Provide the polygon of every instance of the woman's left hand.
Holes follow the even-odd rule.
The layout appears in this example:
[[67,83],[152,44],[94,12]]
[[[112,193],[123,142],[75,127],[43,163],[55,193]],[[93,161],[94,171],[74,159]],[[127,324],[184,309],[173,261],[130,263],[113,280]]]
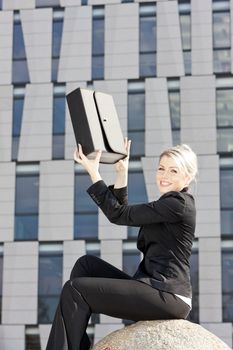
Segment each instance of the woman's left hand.
[[101,180],[101,177],[99,173],[99,165],[102,152],[103,151],[98,151],[95,158],[93,159],[88,159],[84,154],[82,148],[83,147],[79,144],[77,149],[75,150],[74,155],[74,159],[77,163],[81,164],[84,168],[89,174],[92,179],[93,183],[94,182]]

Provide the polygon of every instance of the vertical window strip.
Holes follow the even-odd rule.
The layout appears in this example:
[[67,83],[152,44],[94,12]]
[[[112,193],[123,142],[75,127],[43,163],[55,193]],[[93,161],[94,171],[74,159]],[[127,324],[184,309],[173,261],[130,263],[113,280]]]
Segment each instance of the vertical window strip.
[[233,92],[233,87],[229,87],[231,86],[225,88],[223,87],[216,89],[216,106],[217,128],[217,147],[218,153],[222,156],[229,156],[229,152],[231,155],[233,151]]
[[187,75],[191,75],[191,6],[190,1],[186,1],[188,2],[183,2],[179,3],[179,12],[180,24],[181,34],[182,46],[184,61],[185,74]]
[[0,323],[1,325],[2,315],[2,299],[3,283],[3,245],[0,245]]
[[104,6],[93,6],[92,21],[92,79],[95,80],[104,79],[104,57],[105,35],[105,19]]
[[[222,236],[230,237],[229,236],[229,235],[233,237],[233,191],[232,187],[233,177],[233,163],[232,165],[230,161],[228,165],[222,165],[221,162],[220,171],[220,192],[221,214],[221,232]],[[228,159],[224,159],[225,161]]]
[[229,242],[225,242],[223,243],[228,243],[229,247],[222,247],[222,265],[221,263],[222,269],[222,295],[223,315],[223,322],[233,322],[233,277],[232,279],[233,273],[233,254],[232,243],[230,240]]
[[65,147],[65,86],[63,85],[58,85],[54,87],[53,106],[53,137],[52,158],[55,159],[64,159]]
[[59,9],[60,10],[54,10],[53,13],[53,17],[52,38],[52,81],[56,82],[57,81],[58,73],[58,69],[60,53],[63,29],[64,15],[64,11]]
[[13,161],[18,159],[18,152],[19,144],[21,129],[23,113],[24,103],[25,88],[16,88],[15,90],[14,88],[13,101],[13,115],[12,136],[12,159]]
[[33,170],[33,165],[28,166],[23,166],[24,171],[17,171],[16,174],[15,204],[15,219],[14,232],[15,240],[21,240],[19,241],[29,240],[37,240],[38,232],[38,221],[39,199],[39,174]]
[[96,207],[95,203],[90,200],[89,196],[86,192],[86,190],[91,184],[89,176],[83,172],[79,171],[75,173],[74,198],[75,198],[74,209],[74,239],[94,240],[98,238],[98,208]]
[[29,73],[27,63],[26,53],[25,48],[24,39],[21,21],[19,12],[15,10],[14,15],[13,37],[13,47],[12,76],[12,80],[14,84],[17,84],[28,83],[30,79],[29,78]]
[[219,74],[229,72],[231,72],[231,33],[230,10],[230,5],[229,1],[213,1],[212,7],[213,11],[212,17],[213,25],[213,57],[214,73]]
[[168,79],[168,96],[170,113],[171,123],[172,133],[173,145],[181,144],[180,143],[180,115],[181,111],[180,100],[180,91],[179,80],[175,79]]
[[145,4],[140,5],[140,10],[139,15],[140,13],[139,24],[139,35],[140,33],[139,42],[139,59],[140,73],[140,77],[147,77],[156,76],[156,58],[157,44],[156,39],[157,41],[156,32],[156,5]]
[[62,287],[63,256],[62,249],[62,245],[58,244],[51,244],[51,248],[49,244],[44,245],[42,244],[39,249],[39,260],[38,295],[38,324],[45,324],[52,323],[54,317],[60,294]]
[[145,89],[144,82],[140,81],[129,81],[128,86],[128,119],[127,117],[128,123],[128,138],[132,141],[131,154],[131,160],[139,160],[141,156],[145,156]]

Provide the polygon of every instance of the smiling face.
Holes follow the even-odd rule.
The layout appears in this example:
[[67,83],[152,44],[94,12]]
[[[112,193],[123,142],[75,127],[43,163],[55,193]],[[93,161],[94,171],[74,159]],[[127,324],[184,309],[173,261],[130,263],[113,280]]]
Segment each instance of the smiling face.
[[185,173],[182,168],[180,168],[174,159],[170,157],[164,155],[160,160],[156,174],[156,182],[160,192],[165,193],[171,191],[180,191],[189,184],[189,176],[185,174]]

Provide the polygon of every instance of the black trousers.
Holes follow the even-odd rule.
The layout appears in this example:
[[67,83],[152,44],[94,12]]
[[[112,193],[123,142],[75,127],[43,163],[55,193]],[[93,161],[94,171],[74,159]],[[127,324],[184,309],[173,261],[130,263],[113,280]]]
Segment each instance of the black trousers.
[[89,350],[90,342],[86,330],[91,313],[100,313],[115,317],[134,321],[163,319],[186,318],[190,312],[190,308],[187,304],[177,297],[170,293],[159,291],[146,284],[136,280],[112,265],[94,256],[86,255],[78,259],[71,272],[70,280],[65,283],[62,290],[59,303],[52,326],[47,345],[46,350]]

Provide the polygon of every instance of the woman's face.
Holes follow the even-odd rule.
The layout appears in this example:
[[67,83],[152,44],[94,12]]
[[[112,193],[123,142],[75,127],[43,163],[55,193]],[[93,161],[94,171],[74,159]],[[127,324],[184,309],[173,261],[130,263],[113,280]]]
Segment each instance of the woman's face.
[[171,191],[180,191],[189,184],[189,177],[185,174],[183,170],[179,168],[176,162],[172,158],[167,156],[163,156],[160,161],[158,167],[156,174],[156,181],[158,188],[161,193],[165,193]]

